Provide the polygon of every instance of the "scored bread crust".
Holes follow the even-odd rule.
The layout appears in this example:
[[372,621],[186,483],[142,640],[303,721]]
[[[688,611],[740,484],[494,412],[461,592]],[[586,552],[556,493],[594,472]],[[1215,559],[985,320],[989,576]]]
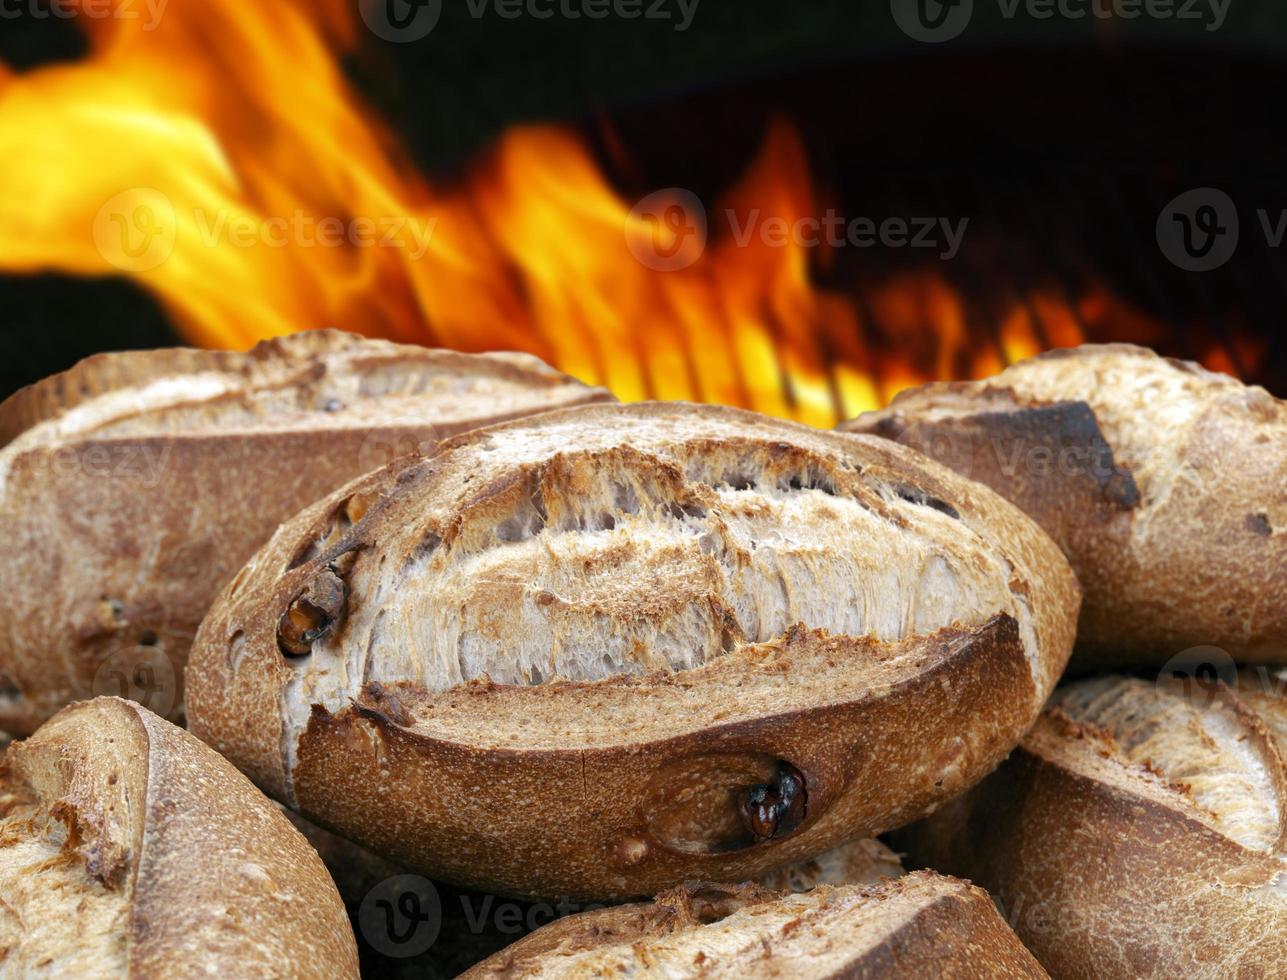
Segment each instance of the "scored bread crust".
[[1062,688],[1035,728],[995,774],[927,820],[896,833],[895,840],[913,862],[971,878],[997,896],[1002,912],[1052,975],[1081,978],[1276,976],[1287,957],[1287,773],[1282,759],[1287,748],[1287,672],[1246,668],[1233,686],[1107,677]]
[[61,975],[146,978],[206,975],[233,976],[358,977],[356,947],[342,902],[316,853],[274,806],[225,760],[195,738],[133,702],[101,697],[65,708],[29,739],[9,746],[0,776],[0,976]]
[[654,902],[587,912],[548,925],[464,973],[462,980],[516,980],[539,977],[585,978],[610,975],[663,975],[673,977],[865,977],[1038,978],[1048,976],[1005,924],[985,892],[964,882],[925,871],[873,885],[836,887],[823,885],[805,894],[779,894],[755,885],[688,884],[660,894]]
[[[611,398],[605,391],[586,387],[525,354],[470,355],[377,341],[330,330],[310,331],[262,343],[249,353],[178,349],[97,355],[0,403],[0,531],[19,560],[0,568],[0,589],[9,602],[0,633],[0,729],[27,735],[62,705],[95,694],[129,694],[174,718],[181,715],[183,666],[195,630],[218,592],[281,522],[318,497],[401,454],[473,427],[553,408]],[[140,664],[151,673],[132,683]]]
[[1158,664],[1195,645],[1219,645],[1240,661],[1274,663],[1287,652],[1287,405],[1259,387],[1130,345],[1112,344],[1048,351],[981,382],[934,383],[900,393],[889,406],[842,424],[843,430],[876,434],[912,446],[998,491],[1035,518],[1061,545],[1078,574],[1085,593],[1074,669],[1120,668],[1136,664]]
[[[677,403],[577,408],[478,431],[443,443],[436,455],[369,474],[286,523],[222,596],[199,632],[188,671],[190,725],[266,790],[319,822],[399,862],[455,883],[532,897],[610,898],[649,895],[688,879],[737,881],[913,819],[990,772],[1035,718],[1071,648],[1078,602],[1077,582],[1053,542],[1021,513],[986,489],[884,440],[828,433],[734,409]],[[744,818],[749,793],[765,785],[774,799],[800,788],[767,826]],[[311,649],[281,646],[301,608],[323,627]]]

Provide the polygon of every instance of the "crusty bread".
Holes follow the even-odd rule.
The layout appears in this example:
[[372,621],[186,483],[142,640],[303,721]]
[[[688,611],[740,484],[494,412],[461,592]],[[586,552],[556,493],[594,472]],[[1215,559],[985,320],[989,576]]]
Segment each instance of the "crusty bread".
[[1074,669],[1161,663],[1190,647],[1215,644],[1242,661],[1275,662],[1287,656],[1287,430],[1287,405],[1258,387],[1129,345],[1113,344],[1052,351],[1013,366],[986,382],[933,384],[901,393],[886,410],[867,413],[842,428],[881,435],[918,448],[966,475],[986,483],[1029,513],[1059,542],[1079,575],[1085,594]]
[[198,635],[188,673],[191,727],[277,797],[333,829],[424,873],[472,887],[534,897],[623,898],[652,894],[688,879],[738,881],[916,818],[990,771],[1034,720],[1070,650],[1078,605],[1076,578],[1048,535],[994,493],[885,440],[834,434],[733,409],[679,404],[581,407],[482,430],[443,443],[438,455],[369,474],[286,523],[219,599]]
[[526,355],[469,355],[373,341],[332,331],[315,331],[263,343],[248,354],[180,349],[100,355],[14,395],[0,406],[0,530],[17,559],[0,568],[0,591],[8,600],[0,633],[0,729],[28,734],[63,704],[95,694],[128,694],[160,713],[179,716],[182,668],[193,636],[212,599],[284,518],[349,480],[427,442],[490,422],[607,397],[607,392],[585,387]]
[[[397,904],[397,895],[390,896],[385,889],[388,882],[407,874],[407,870],[306,820],[289,809],[281,809],[318,852],[336,884],[348,910],[357,940],[362,975],[394,980],[451,980],[472,966],[559,917],[582,911],[578,903],[517,903],[492,895],[455,889],[440,883],[436,885],[439,930],[427,949],[409,956],[405,949],[383,943],[389,927],[398,932],[405,924],[396,920],[390,927],[383,918],[362,922],[362,909],[373,894]],[[806,891],[820,885],[876,884],[887,878],[900,877],[904,872],[897,856],[878,840],[866,839],[842,845],[815,858],[770,871],[756,881],[771,891]],[[370,938],[365,933],[369,928],[377,933]]]
[[1061,688],[1035,729],[996,774],[928,820],[897,834],[915,862],[971,878],[997,895],[1008,920],[1053,976],[1076,978],[1267,977],[1280,975],[1287,958],[1287,713],[1287,671],[1246,668],[1231,687],[1170,679],[1157,683],[1111,675]]
[[90,978],[222,976],[357,977],[356,948],[342,903],[319,858],[276,808],[230,765],[201,742],[133,702],[104,697],[65,708],[27,740],[10,745],[0,766],[0,978],[41,976]]
[[684,885],[662,894],[653,903],[605,909],[563,919],[536,932],[467,972],[461,980],[642,976],[740,979],[750,977],[813,978],[1039,978],[1047,975],[1005,924],[985,892],[964,882],[923,871],[873,886],[819,887],[807,893],[780,895],[757,886]]

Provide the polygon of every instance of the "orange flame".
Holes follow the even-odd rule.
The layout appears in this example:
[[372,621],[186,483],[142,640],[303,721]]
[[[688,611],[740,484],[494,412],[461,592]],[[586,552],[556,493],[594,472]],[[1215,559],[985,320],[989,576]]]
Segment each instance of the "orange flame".
[[[983,343],[968,324],[963,301],[936,273],[904,274],[867,297],[862,312],[851,298],[817,288],[810,275],[826,258],[801,242],[773,245],[713,227],[706,246],[633,207],[605,178],[583,141],[567,129],[545,126],[514,129],[456,187],[435,187],[420,175],[342,76],[339,56],[357,46],[356,4],[342,0],[283,0],[271,5],[206,0],[168,5],[154,31],[118,17],[84,17],[92,48],[84,61],[17,74],[0,68],[0,149],[7,171],[0,193],[0,267],[17,273],[49,269],[89,276],[126,273],[155,294],[187,337],[201,345],[239,347],[295,329],[328,326],[467,350],[522,349],[628,399],[652,397],[719,401],[824,425],[884,403],[900,388],[934,377],[984,376],[1047,345],[1071,345],[1111,302],[1095,295],[1071,304],[1047,295],[1013,306]],[[715,209],[795,219],[818,213],[806,156],[791,127],[775,123],[744,175]],[[636,256],[641,241],[679,266],[666,270]],[[897,352],[875,357],[862,339],[875,331]]]

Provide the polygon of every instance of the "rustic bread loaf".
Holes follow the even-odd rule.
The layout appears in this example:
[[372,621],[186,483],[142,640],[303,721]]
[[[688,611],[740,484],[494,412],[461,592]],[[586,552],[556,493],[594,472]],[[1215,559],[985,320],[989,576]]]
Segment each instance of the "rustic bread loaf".
[[[408,904],[407,891],[426,891],[424,881],[366,849],[318,827],[287,808],[282,810],[323,859],[345,903],[357,940],[362,975],[395,980],[451,980],[469,968],[557,918],[582,911],[580,903],[515,903],[494,895],[456,889],[442,883],[428,885],[438,902]],[[866,839],[842,845],[815,858],[763,874],[756,882],[773,891],[806,891],[819,885],[875,884],[904,873],[897,856],[878,840]],[[405,917],[371,916],[371,905],[382,900],[397,908],[434,908],[437,932],[423,939]]]
[[0,766],[0,978],[39,976],[91,978],[222,976],[357,977],[356,949],[342,903],[319,858],[276,808],[230,765],[201,742],[132,702],[104,697],[65,708],[27,740],[10,745]]
[[1113,676],[1076,683],[1057,692],[1047,713],[1000,770],[969,794],[896,837],[915,862],[968,877],[994,892],[1019,936],[1054,976],[1076,978],[1267,977],[1280,975],[1287,958],[1287,710],[1287,671],[1246,668],[1232,686],[1173,680],[1158,683]]
[[610,898],[650,895],[688,879],[738,881],[914,819],[991,771],[1034,720],[1070,650],[1078,605],[1076,579],[1049,536],[994,493],[885,440],[828,433],[737,410],[677,403],[576,408],[478,431],[441,444],[438,455],[369,474],[286,523],[224,593],[199,632],[188,674],[191,727],[274,795],[323,824],[425,874],[473,887],[535,897]]
[[886,410],[868,413],[842,426],[849,431],[872,433],[903,442],[988,485],[1032,515],[1062,545],[1086,590],[1074,667],[1159,663],[1191,647],[1216,644],[1241,661],[1274,662],[1287,657],[1287,430],[1287,406],[1261,388],[1129,345],[1114,344],[1053,351],[1015,365],[985,382],[931,384],[901,393]]
[[431,440],[498,420],[608,397],[602,390],[587,388],[525,355],[467,355],[373,341],[332,331],[315,331],[267,342],[247,354],[180,349],[101,355],[17,393],[0,406],[0,532],[16,557],[0,568],[0,591],[8,600],[0,634],[0,729],[28,734],[63,704],[98,693],[130,696],[165,715],[177,716],[181,706],[181,673],[194,632],[216,594],[284,519],[347,481]]
[[922,872],[872,886],[819,887],[807,893],[780,895],[757,886],[684,885],[662,894],[652,903],[591,911],[550,924],[473,968],[461,980],[555,977],[653,976],[675,978],[820,977],[885,978],[1039,978],[1047,975],[1007,927],[985,892],[964,882]]

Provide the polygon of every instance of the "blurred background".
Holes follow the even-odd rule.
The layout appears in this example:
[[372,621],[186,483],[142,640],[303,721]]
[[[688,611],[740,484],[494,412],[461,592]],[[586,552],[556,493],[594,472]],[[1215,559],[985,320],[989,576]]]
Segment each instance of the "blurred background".
[[1283,103],[1287,88],[1287,9],[1269,0],[816,0],[807,5],[751,0],[291,0],[0,0],[0,395],[97,351],[184,343],[245,349],[262,337],[322,326],[465,350],[524,349],[626,398],[678,397],[727,402],[824,425],[885,402],[900,388],[931,378],[983,376],[1047,347],[1106,340],[1137,341],[1287,393],[1281,312],[1286,297]]

